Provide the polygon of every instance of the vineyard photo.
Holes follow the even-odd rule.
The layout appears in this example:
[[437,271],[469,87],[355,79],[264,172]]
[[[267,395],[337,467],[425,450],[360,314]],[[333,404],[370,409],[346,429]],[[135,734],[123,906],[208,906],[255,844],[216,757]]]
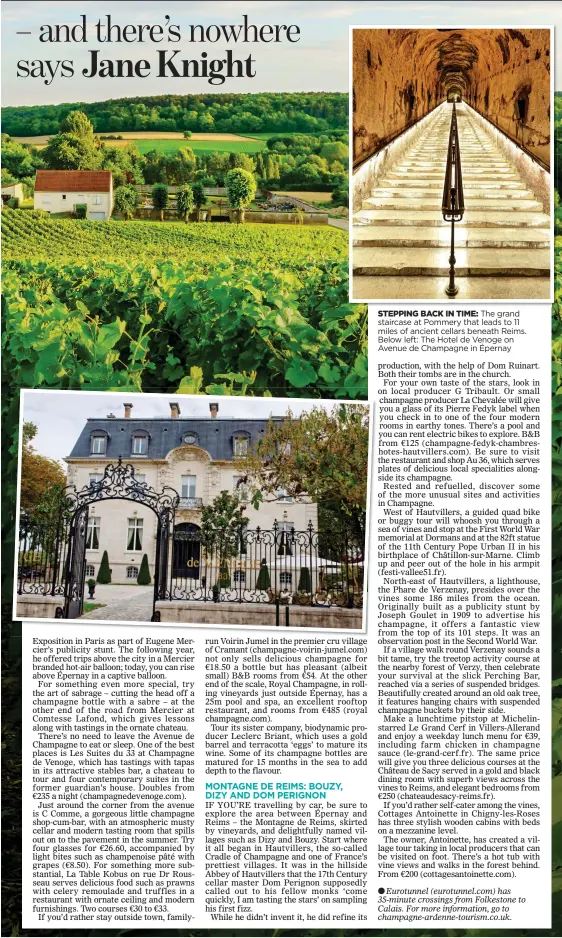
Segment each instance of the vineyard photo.
[[[346,94],[233,96],[222,105],[219,94],[90,104],[5,109],[5,127],[19,138],[3,134],[2,199],[3,203],[5,364],[16,386],[96,390],[125,389],[196,393],[365,398],[367,394],[367,307],[348,303],[347,218],[347,133],[340,129],[348,99]],[[76,191],[93,187],[85,179],[108,178],[107,204]],[[209,119],[214,113],[215,125],[209,133]]]

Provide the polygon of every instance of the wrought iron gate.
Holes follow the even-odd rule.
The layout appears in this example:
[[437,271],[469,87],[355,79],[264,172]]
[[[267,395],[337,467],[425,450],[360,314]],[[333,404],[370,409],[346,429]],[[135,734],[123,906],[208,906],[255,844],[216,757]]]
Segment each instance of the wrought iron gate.
[[38,596],[61,596],[61,605],[56,608],[56,618],[77,618],[83,613],[89,512],[92,505],[107,500],[125,500],[148,507],[157,515],[157,534],[152,616],[153,620],[156,600],[165,598],[166,590],[170,541],[173,533],[175,512],[180,500],[176,490],[166,485],[160,492],[136,479],[134,466],[119,459],[117,463],[106,465],[103,477],[77,490],[75,486],[68,486],[56,517],[43,521],[21,517],[18,560],[18,595],[31,593]]
[[85,506],[77,509],[71,519],[70,525],[65,573],[65,597],[62,617],[74,619],[81,616],[83,608],[86,559],[86,541],[88,525],[89,510],[88,503]]

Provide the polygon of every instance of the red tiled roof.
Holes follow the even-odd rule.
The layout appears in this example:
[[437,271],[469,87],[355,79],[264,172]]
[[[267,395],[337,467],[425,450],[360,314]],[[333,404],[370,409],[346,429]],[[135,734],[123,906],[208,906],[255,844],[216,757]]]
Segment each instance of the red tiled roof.
[[110,192],[112,173],[108,170],[90,171],[68,170],[36,170],[35,191],[78,192]]

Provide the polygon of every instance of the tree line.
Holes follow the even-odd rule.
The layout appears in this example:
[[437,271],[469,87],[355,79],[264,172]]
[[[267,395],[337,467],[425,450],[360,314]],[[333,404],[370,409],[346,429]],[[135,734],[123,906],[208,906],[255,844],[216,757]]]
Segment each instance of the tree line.
[[203,94],[154,96],[118,99],[100,102],[2,108],[3,131],[11,136],[34,136],[57,133],[59,126],[69,113],[79,109],[89,118],[96,133],[127,131],[174,131],[248,133],[284,131],[310,133],[346,127],[348,120],[348,95],[343,93],[316,93]]
[[348,156],[347,135],[345,131],[334,131],[319,135],[279,134],[269,139],[265,148],[253,156],[235,152],[194,152],[188,143],[169,153],[154,149],[142,155],[134,142],[122,149],[109,145],[96,134],[92,123],[84,112],[76,110],[68,113],[57,128],[57,132],[42,150],[13,140],[5,133],[2,137],[2,186],[22,181],[26,195],[32,194],[35,172],[39,168],[78,170],[108,169],[112,171],[114,188],[144,184],[157,184],[180,186],[190,183],[199,183],[204,186],[224,186],[227,175],[234,169],[241,169],[254,175],[259,186],[265,189],[296,189],[332,192],[335,204],[347,205],[347,162]]

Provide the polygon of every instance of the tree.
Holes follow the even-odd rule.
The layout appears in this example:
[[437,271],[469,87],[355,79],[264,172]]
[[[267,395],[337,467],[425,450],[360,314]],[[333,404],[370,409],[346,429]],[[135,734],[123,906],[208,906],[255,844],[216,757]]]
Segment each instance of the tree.
[[255,195],[256,189],[256,181],[253,174],[243,169],[237,168],[229,171],[225,177],[225,185],[227,189],[228,198],[230,206],[236,210],[238,223],[244,223],[244,210],[247,205],[251,203]]
[[192,188],[194,204],[196,209],[196,219],[199,223],[200,219],[201,209],[206,203],[206,197],[203,183],[198,181],[194,183]]
[[39,431],[37,425],[31,422],[24,422],[22,431],[21,492],[20,499],[21,509],[32,519],[45,521],[56,518],[60,505],[66,489],[67,479],[65,472],[55,460],[38,454],[32,445],[33,440]]
[[152,187],[152,198],[153,206],[160,211],[160,220],[164,222],[164,210],[169,206],[169,193],[168,186],[161,183],[158,183]]
[[97,578],[97,582],[101,584],[107,584],[111,583],[111,570],[109,566],[108,553],[106,549],[103,554],[100,566],[98,571]]
[[231,580],[229,567],[227,561],[224,556],[221,561],[219,579],[218,584],[220,588],[229,588],[231,585]]
[[346,165],[347,165],[349,154],[349,150],[347,145],[340,141],[333,141],[323,145],[320,151],[320,156],[324,158],[330,164],[337,160]]
[[12,186],[18,182],[17,178],[10,173],[2,166],[1,173],[1,183],[2,187]]
[[210,505],[203,507],[201,514],[201,544],[209,559],[213,558],[219,569],[219,586],[230,586],[230,574],[228,568],[228,559],[236,556],[240,551],[243,543],[244,530],[248,523],[248,518],[244,515],[243,510],[237,497],[223,489]]
[[312,585],[310,571],[309,567],[301,567],[298,585],[298,591],[301,592],[312,593]]
[[93,139],[94,135],[94,129],[92,124],[84,112],[78,110],[74,110],[69,112],[60,124],[59,131],[62,134],[71,134],[79,138],[86,139]]
[[95,137],[92,123],[82,111],[75,110],[68,113],[61,122],[59,129],[59,133],[52,137],[40,155],[48,168],[57,169],[67,169],[90,170],[99,168],[101,164],[101,154],[99,142]]
[[165,179],[169,184],[178,185],[182,185],[192,181],[195,175],[197,164],[196,157],[192,149],[188,147],[183,147],[170,154],[166,154],[162,157]]
[[190,130],[184,130],[183,133],[183,137],[186,139],[190,139],[192,136],[192,131]]
[[147,554],[145,553],[142,558],[141,565],[139,573],[137,577],[137,583],[140,585],[150,585],[151,581],[151,578]]
[[189,221],[189,217],[194,205],[194,195],[192,187],[189,185],[183,185],[177,190],[176,197],[176,206],[178,217],[182,218],[186,223]]
[[333,516],[341,519],[341,525],[358,537],[363,536],[365,527],[369,433],[369,410],[365,404],[335,404],[331,412],[317,405],[295,419],[289,411],[284,421],[269,422],[264,434],[248,452],[244,460],[237,460],[237,467],[245,476],[244,483],[250,486],[252,503],[255,509],[264,501],[277,501],[279,488],[298,502],[308,497],[331,511]]
[[203,549],[210,553],[218,554],[222,558],[233,557],[239,552],[244,529],[247,525],[249,520],[245,515],[238,498],[223,489],[211,504],[202,508],[201,517],[201,542]]
[[256,590],[260,590],[265,591],[270,587],[270,575],[267,563],[265,559],[261,559],[260,568],[258,576],[256,583]]
[[47,145],[41,153],[47,168],[52,169],[83,170],[93,170],[99,168],[101,161],[100,151],[95,146],[94,139],[80,138],[71,134],[58,134],[50,139]]
[[139,197],[137,190],[131,185],[124,185],[116,188],[114,192],[114,211],[122,215],[127,219],[133,218],[138,205]]

